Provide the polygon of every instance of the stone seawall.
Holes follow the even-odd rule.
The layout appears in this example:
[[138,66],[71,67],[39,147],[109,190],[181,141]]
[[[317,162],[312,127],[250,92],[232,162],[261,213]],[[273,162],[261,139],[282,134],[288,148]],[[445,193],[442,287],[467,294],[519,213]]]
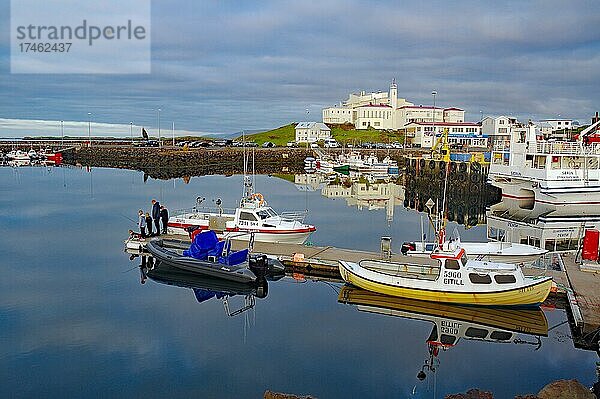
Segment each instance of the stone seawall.
[[[63,161],[68,164],[85,166],[130,169],[142,171],[152,178],[165,179],[202,175],[243,173],[244,169],[243,160],[243,150],[239,148],[205,149],[192,149],[188,150],[169,148],[135,148],[99,147],[72,149],[63,152]],[[292,173],[303,173],[304,159],[308,156],[315,156],[311,150],[294,148],[290,149],[285,148],[267,149],[258,148],[247,152],[249,158],[247,170],[252,171],[253,157],[255,172],[259,174]]]

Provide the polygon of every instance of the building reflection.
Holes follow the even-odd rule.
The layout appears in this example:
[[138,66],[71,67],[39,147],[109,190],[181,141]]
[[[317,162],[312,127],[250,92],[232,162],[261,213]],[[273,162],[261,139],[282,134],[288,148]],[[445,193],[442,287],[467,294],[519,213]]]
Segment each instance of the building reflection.
[[405,198],[405,190],[403,186],[397,183],[395,179],[368,179],[360,175],[353,175],[349,176],[339,175],[307,174],[295,175],[295,184],[298,189],[302,191],[320,191],[322,196],[332,199],[345,199],[347,206],[358,208],[360,210],[385,210],[386,214],[386,218],[388,222],[393,221],[395,206],[403,206]]

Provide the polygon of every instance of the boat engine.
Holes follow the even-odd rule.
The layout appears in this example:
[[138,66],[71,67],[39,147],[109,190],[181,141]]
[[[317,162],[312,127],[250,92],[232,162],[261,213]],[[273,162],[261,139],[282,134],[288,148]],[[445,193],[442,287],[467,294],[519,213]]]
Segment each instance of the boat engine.
[[252,254],[249,259],[249,267],[252,272],[256,274],[259,279],[267,274],[268,270],[268,259],[266,255],[262,254]]
[[409,251],[413,251],[417,248],[416,247],[415,243],[408,242],[404,242],[401,247],[401,253],[406,256]]

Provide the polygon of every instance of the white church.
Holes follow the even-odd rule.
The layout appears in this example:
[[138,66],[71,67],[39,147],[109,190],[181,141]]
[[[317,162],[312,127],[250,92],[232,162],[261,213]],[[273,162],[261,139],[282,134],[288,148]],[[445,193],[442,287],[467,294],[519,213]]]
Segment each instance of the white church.
[[469,137],[468,141],[481,135],[481,126],[477,123],[464,121],[465,110],[453,106],[448,108],[429,106],[415,105],[403,98],[398,98],[397,85],[394,78],[390,86],[389,92],[353,93],[349,95],[348,99],[337,106],[322,109],[323,122],[329,124],[352,124],[358,130],[374,129],[381,130],[393,130],[404,131],[412,144],[429,148],[433,143],[435,137],[440,135],[446,127],[452,135]]

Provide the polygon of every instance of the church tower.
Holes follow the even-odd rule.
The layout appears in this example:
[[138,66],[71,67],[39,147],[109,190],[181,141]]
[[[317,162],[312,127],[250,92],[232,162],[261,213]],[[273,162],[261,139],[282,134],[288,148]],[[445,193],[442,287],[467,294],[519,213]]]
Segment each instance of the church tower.
[[389,105],[391,106],[393,111],[397,109],[398,103],[397,87],[396,82],[394,77],[390,86],[389,96],[390,102],[389,100]]

